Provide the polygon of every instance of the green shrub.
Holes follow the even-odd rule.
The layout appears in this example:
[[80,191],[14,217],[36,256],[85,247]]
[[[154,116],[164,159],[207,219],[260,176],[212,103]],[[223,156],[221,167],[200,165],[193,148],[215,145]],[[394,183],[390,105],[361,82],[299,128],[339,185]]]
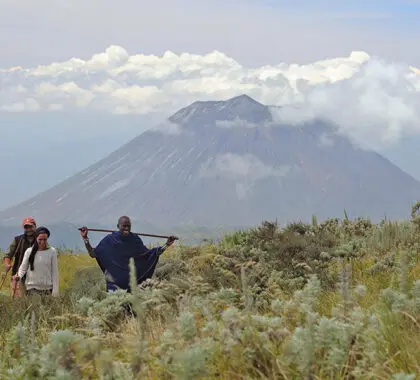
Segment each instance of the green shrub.
[[320,222],[314,218],[312,224],[292,223],[281,228],[276,222],[264,222],[260,226],[228,235],[219,243],[196,247],[174,246],[162,256],[154,277],[144,282],[131,294],[121,291],[106,295],[103,275],[99,268],[91,266],[90,258],[83,259],[77,255],[61,255],[61,270],[67,278],[71,269],[71,281],[65,280],[60,297],[11,299],[8,295],[0,295],[0,343],[3,349],[0,353],[0,378],[23,379],[166,379],[299,379],[320,378],[343,379],[413,379],[420,370],[420,354],[417,346],[420,336],[420,272],[418,231],[415,223],[385,221],[376,225],[365,219],[349,220],[346,216],[344,220],[332,219]]

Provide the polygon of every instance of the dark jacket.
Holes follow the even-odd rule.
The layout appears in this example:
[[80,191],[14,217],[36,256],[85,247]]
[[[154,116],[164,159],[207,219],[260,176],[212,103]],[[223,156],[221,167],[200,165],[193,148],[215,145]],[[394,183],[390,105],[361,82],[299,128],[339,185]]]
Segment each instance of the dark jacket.
[[12,275],[16,274],[23,259],[24,254],[26,250],[32,246],[35,240],[30,243],[25,234],[23,234],[15,237],[14,238],[6,251],[5,257],[9,258],[11,260],[14,258],[12,269]]

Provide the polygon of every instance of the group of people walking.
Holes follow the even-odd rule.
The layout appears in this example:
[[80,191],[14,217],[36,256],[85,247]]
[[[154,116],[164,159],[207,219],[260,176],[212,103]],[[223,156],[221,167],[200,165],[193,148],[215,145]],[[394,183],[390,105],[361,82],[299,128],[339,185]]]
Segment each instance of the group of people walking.
[[[6,251],[4,259],[5,277],[11,269],[11,291],[13,297],[17,296],[37,294],[59,296],[59,278],[58,257],[56,249],[49,244],[50,230],[44,226],[38,227],[34,218],[28,216],[22,223],[24,233],[14,238]],[[118,231],[113,232],[100,241],[96,248],[91,247],[88,235],[88,230],[85,226],[80,229],[80,233],[90,257],[95,258],[104,275],[107,293],[120,289],[131,291],[129,278],[130,274],[129,263],[131,258],[134,259],[137,281],[137,285],[153,275],[160,256],[177,239],[173,235],[168,238],[165,245],[150,249],[146,247],[140,237],[131,232],[131,221],[129,217],[123,215],[117,222]]]
[[14,238],[6,251],[4,259],[5,271],[5,277],[11,269],[11,290],[13,297],[25,294],[31,295],[36,293],[41,294],[51,294],[55,296],[59,294],[59,280],[57,250],[47,242],[50,235],[49,229],[45,227],[38,227],[34,218],[29,217],[24,219],[23,224],[24,233]]

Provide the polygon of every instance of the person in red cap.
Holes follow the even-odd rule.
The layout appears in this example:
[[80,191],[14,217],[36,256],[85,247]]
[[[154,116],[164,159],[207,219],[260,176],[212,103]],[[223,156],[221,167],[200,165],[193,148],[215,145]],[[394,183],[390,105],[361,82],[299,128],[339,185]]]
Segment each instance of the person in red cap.
[[[34,218],[30,217],[25,218],[22,224],[23,225],[24,233],[15,237],[14,238],[6,251],[4,259],[4,263],[6,275],[12,269],[12,277],[16,275],[23,259],[24,254],[27,249],[33,246],[35,239],[36,222]],[[22,289],[19,282],[18,284],[13,278],[11,284],[11,290],[16,297],[22,294]],[[13,266],[11,263],[14,258]]]

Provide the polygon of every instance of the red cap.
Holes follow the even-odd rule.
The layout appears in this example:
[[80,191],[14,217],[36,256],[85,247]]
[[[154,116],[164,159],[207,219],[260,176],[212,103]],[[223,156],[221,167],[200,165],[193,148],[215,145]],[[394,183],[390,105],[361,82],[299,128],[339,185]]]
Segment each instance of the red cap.
[[23,226],[28,225],[32,225],[36,227],[36,223],[34,218],[30,217],[28,217],[24,219],[22,224]]

